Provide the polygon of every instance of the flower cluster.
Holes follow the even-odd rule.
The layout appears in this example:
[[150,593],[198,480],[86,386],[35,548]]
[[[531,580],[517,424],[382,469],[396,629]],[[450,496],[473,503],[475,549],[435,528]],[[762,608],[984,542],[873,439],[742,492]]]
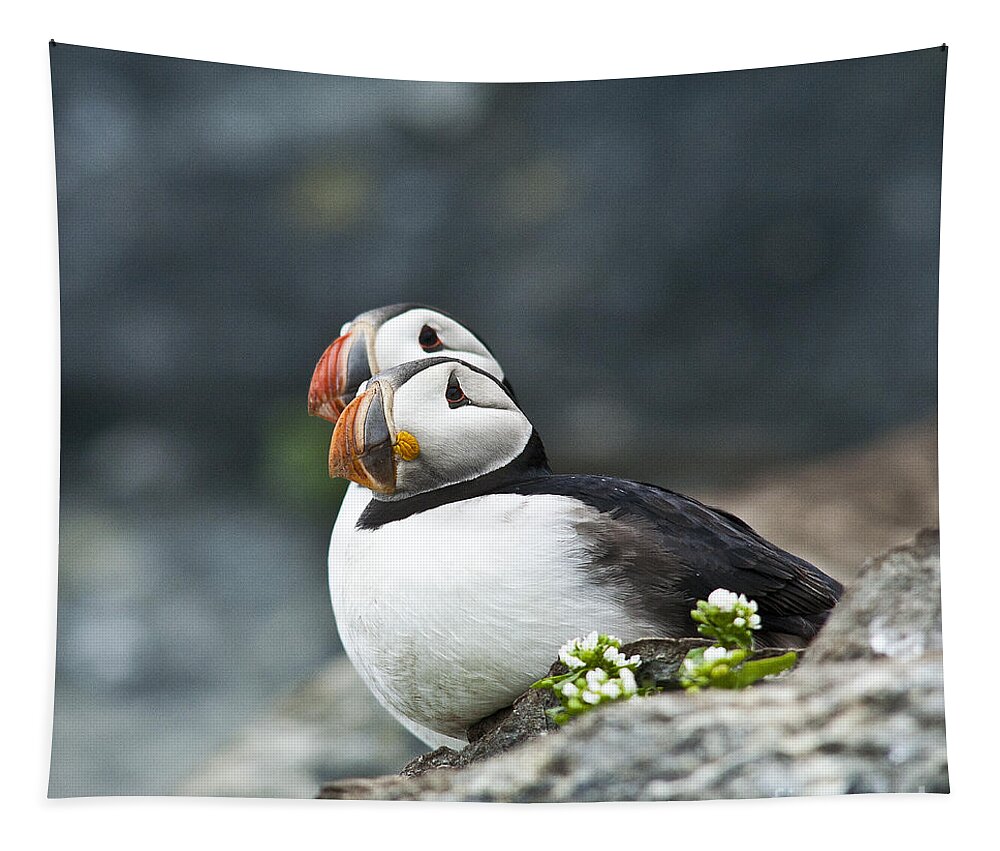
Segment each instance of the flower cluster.
[[630,697],[636,693],[638,688],[633,671],[628,668],[620,669],[617,677],[613,678],[602,668],[589,669],[584,677],[579,677],[574,680],[566,680],[553,686],[554,691],[562,697],[566,698],[567,708],[580,710],[584,708],[573,705],[573,701],[577,699],[583,703],[593,705],[609,700],[616,700],[623,697]]
[[569,641],[560,648],[559,660],[571,670],[597,665],[615,670],[627,667],[633,667],[639,663],[640,658],[637,654],[628,659],[620,652],[621,642],[613,636],[600,634],[594,631],[584,637]]
[[691,615],[698,624],[698,633],[713,640],[715,645],[688,651],[677,677],[682,687],[691,691],[710,686],[733,689],[743,688],[764,677],[784,671],[796,663],[797,656],[794,652],[758,659],[749,659],[753,646],[753,633],[761,628],[761,619],[756,601],[749,599],[744,595],[720,588],[712,592],[706,600],[699,600]]
[[697,648],[690,651],[684,659],[678,675],[681,685],[687,689],[700,688],[713,685],[713,681],[721,681],[746,659],[748,651],[741,648],[727,649],[718,645],[705,648]]
[[569,670],[564,674],[547,677],[533,684],[533,688],[551,688],[560,699],[560,706],[548,710],[548,714],[559,725],[601,703],[627,699],[644,691],[638,687],[634,671],[641,661],[638,655],[627,657],[620,651],[621,643],[616,637],[595,632],[568,642],[560,649],[559,659]]
[[719,588],[712,592],[707,600],[698,600],[696,609],[691,612],[691,616],[698,624],[698,632],[726,648],[742,648],[748,650],[753,648],[753,632],[761,629],[761,620],[756,601],[748,599],[745,595]]
[[[712,646],[694,648],[687,653],[675,677],[682,688],[692,691],[707,687],[734,689],[744,688],[764,677],[774,675],[791,668],[797,662],[797,653],[791,652],[780,655],[753,652],[754,634],[762,625],[756,601],[726,589],[718,588],[704,600],[699,600],[690,615],[698,625],[698,632],[714,642]],[[534,689],[551,689],[561,704],[546,711],[560,725],[600,704],[652,693],[661,689],[655,686],[639,687],[635,673],[641,662],[640,655],[626,656],[621,650],[621,643],[617,638],[594,631],[583,637],[569,641],[559,649],[559,659],[568,671],[546,677],[533,684]]]

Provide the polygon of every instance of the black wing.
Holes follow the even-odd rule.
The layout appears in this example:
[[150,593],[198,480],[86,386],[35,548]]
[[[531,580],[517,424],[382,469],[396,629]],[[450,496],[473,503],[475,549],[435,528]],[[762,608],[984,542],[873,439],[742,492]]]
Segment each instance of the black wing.
[[764,628],[760,636],[763,643],[786,643],[789,635],[809,640],[818,630],[842,594],[843,586],[813,565],[766,540],[741,519],[689,497],[656,486],[606,477],[574,475],[548,475],[513,484],[501,490],[525,494],[570,495],[600,512],[577,525],[591,555],[594,580],[612,585],[628,602],[643,611],[669,635],[694,633],[694,625],[687,612],[720,586],[757,600]]

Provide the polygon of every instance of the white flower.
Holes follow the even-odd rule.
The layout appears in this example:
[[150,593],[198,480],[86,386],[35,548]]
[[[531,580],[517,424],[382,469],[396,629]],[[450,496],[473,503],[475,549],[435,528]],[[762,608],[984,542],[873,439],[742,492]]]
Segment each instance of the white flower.
[[608,680],[608,673],[601,668],[589,670],[586,674],[586,678],[587,686],[591,691],[598,691],[601,685]]
[[598,704],[601,700],[601,695],[595,692],[587,690],[581,695],[581,699],[585,702],[592,705]]
[[611,699],[616,699],[622,695],[622,685],[620,681],[616,680],[611,680],[600,686],[599,693],[602,695]]
[[704,662],[713,663],[724,660],[728,658],[728,653],[725,648],[717,646],[713,646],[705,649],[703,656]]
[[605,651],[603,655],[604,660],[618,664],[624,661],[624,654],[621,654],[614,646],[609,646]]
[[746,624],[746,620],[742,617],[736,617],[733,621],[733,625],[737,627],[744,627]]
[[564,682],[561,687],[561,694],[566,697],[577,697],[580,693],[580,689],[572,682]]
[[584,667],[586,663],[577,657],[564,650],[561,650],[559,656],[560,659],[568,668],[573,669]]
[[735,593],[719,587],[709,595],[707,602],[711,605],[716,607],[722,611],[728,612],[733,610],[738,601],[738,597]]
[[639,654],[635,654],[627,660],[625,664],[630,666],[633,665],[637,665],[641,662],[641,658]]
[[751,629],[759,629],[761,625],[761,620],[760,615],[754,614],[750,616],[748,623]]
[[578,645],[581,650],[592,651],[596,648],[599,639],[599,635],[597,631],[593,631],[586,636],[583,640],[578,640]]
[[623,695],[632,695],[636,693],[637,689],[637,685],[635,677],[632,671],[628,668],[623,668],[619,673],[619,677],[621,684]]

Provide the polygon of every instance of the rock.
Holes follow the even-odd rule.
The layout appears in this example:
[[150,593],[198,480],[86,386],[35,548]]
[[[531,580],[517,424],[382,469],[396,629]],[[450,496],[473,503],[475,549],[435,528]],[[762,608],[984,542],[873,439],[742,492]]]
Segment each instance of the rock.
[[[791,675],[742,691],[671,692],[603,707],[577,719],[553,736],[546,730],[529,741],[512,741],[507,753],[455,766],[470,749],[509,726],[519,710],[514,707],[458,756],[414,776],[397,776],[326,784],[320,797],[414,800],[535,801],[682,800],[876,792],[945,792],[949,790],[945,740],[937,532],[923,532],[911,543],[868,562],[858,582],[851,587],[801,664]],[[661,647],[664,661],[676,648]]]
[[[468,731],[469,745],[459,752],[445,746],[413,760],[399,773],[403,776],[416,776],[430,770],[446,767],[461,767],[505,752],[529,740],[560,729],[545,712],[559,704],[553,691],[529,689],[516,699],[512,706],[504,708],[473,725]],[[622,646],[622,652],[628,656],[639,654],[643,660],[636,677],[642,685],[665,685],[677,689],[675,675],[688,651],[694,647],[709,646],[711,642],[701,639],[686,639],[648,638]],[[569,670],[561,663],[555,662],[545,676],[561,675]],[[339,788],[335,783],[324,786],[324,795],[332,794]],[[783,651],[764,651],[759,656],[774,655]]]
[[[399,772],[401,777],[416,776],[432,769],[456,767],[460,765],[461,753],[447,746],[442,746],[428,753],[423,754],[412,760]],[[323,787],[337,786],[337,784],[326,783]],[[354,781],[348,780],[344,783],[349,785]]]
[[838,608],[836,617],[831,619],[812,644],[811,655],[815,662],[869,659],[888,656],[904,662],[919,658],[926,653],[940,653],[942,649],[940,586],[940,543],[938,530],[924,530],[908,545],[896,548],[866,563]]
[[367,772],[377,773],[394,771],[424,747],[383,710],[346,657],[340,657],[281,701],[267,716],[243,729],[237,737],[182,783],[176,794],[207,796],[271,797],[314,797],[319,782],[335,777],[348,777]]
[[[445,768],[461,768],[504,753],[517,746],[560,729],[547,715],[547,710],[558,705],[558,700],[552,691],[528,689],[513,704],[476,723],[468,730],[469,745],[460,751],[445,746],[415,758],[402,769],[400,777],[414,777]],[[621,646],[625,656],[638,655],[643,659],[636,673],[639,685],[678,690],[677,673],[687,653],[694,648],[712,645],[709,640],[695,638],[646,638]],[[339,798],[354,797],[359,789],[358,782],[353,780],[327,782],[322,788],[319,798]],[[767,658],[788,652],[787,648],[768,648],[755,652],[751,658]],[[560,662],[555,662],[546,675],[555,676],[566,673],[568,669]],[[364,789],[379,789],[379,784],[366,784]]]

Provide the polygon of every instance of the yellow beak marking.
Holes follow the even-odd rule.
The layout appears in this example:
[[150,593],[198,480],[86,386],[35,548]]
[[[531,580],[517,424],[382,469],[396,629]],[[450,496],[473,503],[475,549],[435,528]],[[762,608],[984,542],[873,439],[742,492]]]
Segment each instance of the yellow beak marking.
[[405,431],[400,431],[397,435],[396,442],[394,446],[395,453],[404,461],[411,461],[417,458],[420,453],[420,448],[419,443],[416,437],[410,433]]

